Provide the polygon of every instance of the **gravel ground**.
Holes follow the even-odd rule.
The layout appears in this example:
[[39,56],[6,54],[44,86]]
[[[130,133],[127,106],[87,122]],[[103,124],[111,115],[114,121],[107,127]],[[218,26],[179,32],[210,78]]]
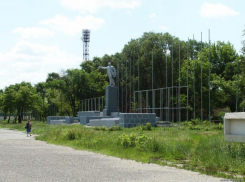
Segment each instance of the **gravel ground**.
[[152,164],[144,164],[129,160],[123,160],[118,158],[105,156],[100,154],[84,151],[77,151],[68,147],[59,146],[48,144],[44,142],[35,140],[34,137],[27,137],[25,133],[4,129],[0,129],[0,182],[71,182],[75,182],[79,181],[88,182],[174,182],[178,181],[187,182],[209,182],[228,181],[230,180],[204,175],[190,171]]

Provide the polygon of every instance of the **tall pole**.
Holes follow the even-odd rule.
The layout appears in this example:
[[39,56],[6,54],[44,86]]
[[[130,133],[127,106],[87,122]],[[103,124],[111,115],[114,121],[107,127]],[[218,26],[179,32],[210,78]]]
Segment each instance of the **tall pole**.
[[237,84],[237,88],[236,101],[236,112],[238,112],[238,102],[239,88],[239,75],[237,75],[238,77]]
[[127,66],[128,60],[126,60],[126,71],[125,69],[126,73],[126,99],[125,97],[126,103],[126,107],[125,108],[127,114],[127,108],[128,104],[127,103],[128,99],[127,92]]
[[194,34],[193,37],[193,90],[194,94],[193,92],[194,96],[194,101],[193,110],[194,114],[193,112],[194,118],[195,120],[196,118],[195,114],[196,116],[195,112],[195,59],[194,54],[195,50],[194,41]]
[[134,114],[135,112],[135,95],[136,97],[135,92],[135,78],[134,80],[135,76],[135,50],[134,48],[133,61],[133,89],[134,103]]
[[[174,72],[173,65],[173,48],[174,44],[172,42],[172,53],[171,60],[172,74],[172,108],[174,107],[174,103],[173,99],[174,95],[173,90],[174,92],[173,87],[174,83],[173,82],[173,77],[174,79],[173,72]],[[174,110],[173,109],[171,110],[172,112],[172,120],[174,123]]]
[[44,122],[44,116],[45,118],[44,114],[45,116],[44,111],[44,93],[43,96],[43,124]]
[[117,86],[118,94],[117,95],[118,103],[117,104],[119,109],[120,104],[119,106],[119,85],[120,77],[119,79],[120,75],[119,73],[120,73],[119,69],[120,69],[119,65],[119,61],[118,60],[117,69],[118,71],[117,72],[118,76],[117,74]]
[[[168,85],[167,78],[167,74],[168,76],[167,71],[167,51],[168,47],[167,46],[169,45],[166,44],[165,50],[166,64],[166,72],[165,70],[166,76],[165,75],[166,83],[166,106],[167,108],[167,102],[168,104],[167,99],[168,101],[167,90]],[[168,112],[166,108],[166,120],[167,122],[168,120]]]
[[210,47],[211,49],[210,42],[210,29],[209,31],[209,121],[211,121],[211,107],[210,109],[211,106],[210,101],[211,97],[210,90],[211,86],[210,88],[210,70],[211,72],[210,67]]
[[202,67],[202,31],[201,33],[201,122],[203,122],[203,87],[202,89],[203,82]]
[[152,113],[154,110],[153,108],[155,107],[154,104],[154,100],[153,87],[154,83],[153,80],[154,82],[153,76],[154,78],[154,72],[153,74],[154,68],[154,52],[152,48]]
[[132,87],[131,89],[132,85],[132,82],[131,84],[132,80],[132,79],[131,75],[132,77],[131,72],[131,65],[132,61],[130,56],[129,64],[130,70],[129,78],[130,76],[129,80],[130,88],[129,105],[130,103],[129,108],[129,113],[131,113],[131,106],[132,92]]
[[140,65],[139,52],[138,54],[138,90],[139,92],[140,79]]
[[121,63],[122,74],[121,75],[122,89],[121,87],[122,92],[121,95],[122,93],[121,99],[122,97],[121,105],[122,103],[122,114],[124,110],[123,109],[123,101],[124,103],[123,96],[123,63]]
[[189,121],[189,114],[188,110],[189,106],[188,108],[189,104],[189,38],[188,36],[187,49],[187,111],[186,116],[187,114],[187,121]]
[[154,86],[153,82],[154,84],[153,77],[154,77],[153,72],[154,63],[153,56],[154,52],[152,48],[152,92],[153,90],[153,84]]
[[180,40],[179,43],[179,86],[178,93],[179,103],[179,107],[178,105],[179,109],[179,123],[181,120],[181,112],[180,105],[181,107],[180,100],[180,83],[181,79],[180,70]]

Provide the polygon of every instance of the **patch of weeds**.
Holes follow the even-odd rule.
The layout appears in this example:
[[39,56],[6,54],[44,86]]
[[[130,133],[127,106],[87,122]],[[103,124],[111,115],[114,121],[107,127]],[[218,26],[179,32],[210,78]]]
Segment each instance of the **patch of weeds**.
[[206,120],[204,120],[203,123],[204,125],[208,126],[212,123],[210,121]]
[[141,125],[137,127],[137,130],[142,131],[142,130],[146,130],[151,131],[152,130],[152,126],[150,122],[148,122],[144,125]]
[[224,129],[223,124],[219,123],[220,124],[215,124],[215,126],[213,126],[213,129],[218,130],[223,130]]
[[69,140],[75,140],[76,138],[76,133],[74,132],[77,132],[73,129],[69,130],[68,131],[67,136]]
[[153,153],[158,152],[161,150],[161,146],[162,146],[158,140],[157,141],[156,137],[151,138],[153,139],[148,139],[148,141],[146,140],[148,144],[150,151],[155,152]]
[[199,130],[201,129],[197,126],[195,126],[194,127],[193,122],[189,121],[191,122],[188,122],[188,129],[191,130]]
[[124,132],[118,139],[118,141],[120,144],[121,145],[126,148],[135,146],[135,138],[136,138],[134,133],[131,133],[130,136],[125,134]]
[[146,146],[146,142],[150,139],[144,134],[141,134],[141,135],[137,137],[136,142],[136,148],[137,150],[141,150],[141,151],[145,150]]
[[195,118],[197,119],[191,119],[191,121],[190,121],[192,125],[197,125],[201,123],[201,122],[200,118]]
[[188,127],[189,126],[189,122],[187,121],[185,121],[181,123],[181,127],[182,126]]
[[119,131],[123,129],[120,125],[116,126],[113,126],[107,129],[110,131]]
[[143,149],[145,144],[148,139],[148,137],[146,135],[142,134],[138,136],[135,135],[135,133],[131,133],[128,135],[124,133],[118,138],[118,143],[124,147],[126,148],[130,147],[134,147],[140,150]]
[[103,126],[97,126],[93,129],[99,131],[106,131],[107,129],[107,127]]
[[6,119],[2,121],[3,124],[7,124],[8,122],[8,120]]

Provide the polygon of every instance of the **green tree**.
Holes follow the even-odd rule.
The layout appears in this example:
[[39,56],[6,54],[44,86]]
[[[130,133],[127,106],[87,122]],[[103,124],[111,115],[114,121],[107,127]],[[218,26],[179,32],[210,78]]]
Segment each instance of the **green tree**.
[[14,113],[16,109],[15,105],[16,99],[16,94],[17,94],[15,90],[14,91],[14,86],[12,85],[8,87],[6,87],[6,88],[2,98],[2,101],[3,109],[6,114],[8,113],[9,117],[8,119],[8,123],[10,122],[10,118],[11,114],[13,114]]
[[30,111],[35,108],[35,106],[40,98],[37,94],[35,90],[30,83],[26,82],[22,82],[19,84],[15,84],[15,88],[16,94],[15,96],[16,100],[16,108],[18,112],[18,122],[21,123],[23,119],[23,113],[29,111]]

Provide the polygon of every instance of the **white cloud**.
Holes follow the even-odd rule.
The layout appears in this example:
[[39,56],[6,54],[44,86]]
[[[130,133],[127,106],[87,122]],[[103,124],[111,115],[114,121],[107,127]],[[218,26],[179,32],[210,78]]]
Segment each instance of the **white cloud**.
[[201,5],[200,15],[203,17],[213,17],[228,16],[232,16],[237,15],[240,13],[238,12],[233,10],[226,6],[219,3],[214,4],[210,3],[205,3]]
[[82,13],[87,13],[85,12],[94,13],[98,11],[98,10],[103,8],[118,9],[133,9],[141,5],[143,1],[139,0],[61,0],[61,4],[65,7],[72,10],[81,12]]
[[74,55],[69,54],[60,50],[57,46],[47,46],[39,44],[35,44],[27,41],[19,41],[9,52],[5,53],[0,53],[1,67],[3,68],[0,73],[1,82],[0,83],[0,89],[2,89],[6,86],[8,86],[11,84],[19,83],[23,81],[30,82],[33,84],[46,80],[48,73],[54,72],[58,72],[62,69],[74,68],[78,68],[81,62],[82,62],[82,58]]
[[150,15],[149,13],[149,18],[155,18],[157,15],[155,13],[151,13]]
[[29,27],[25,28],[21,27],[19,27],[14,30],[13,29],[13,33],[18,33],[22,36],[21,37],[25,39],[30,38],[36,38],[46,36],[52,36],[55,34],[52,31],[44,28],[34,27]]
[[160,28],[163,30],[169,30],[169,28],[161,25]]
[[77,16],[73,19],[70,19],[67,17],[59,15],[56,15],[54,18],[42,21],[38,24],[50,26],[49,27],[53,30],[57,31],[61,31],[68,35],[72,35],[73,36],[77,34],[81,33],[82,29],[98,30],[105,22],[104,20],[100,18],[96,18],[90,15],[82,17],[81,16]]

